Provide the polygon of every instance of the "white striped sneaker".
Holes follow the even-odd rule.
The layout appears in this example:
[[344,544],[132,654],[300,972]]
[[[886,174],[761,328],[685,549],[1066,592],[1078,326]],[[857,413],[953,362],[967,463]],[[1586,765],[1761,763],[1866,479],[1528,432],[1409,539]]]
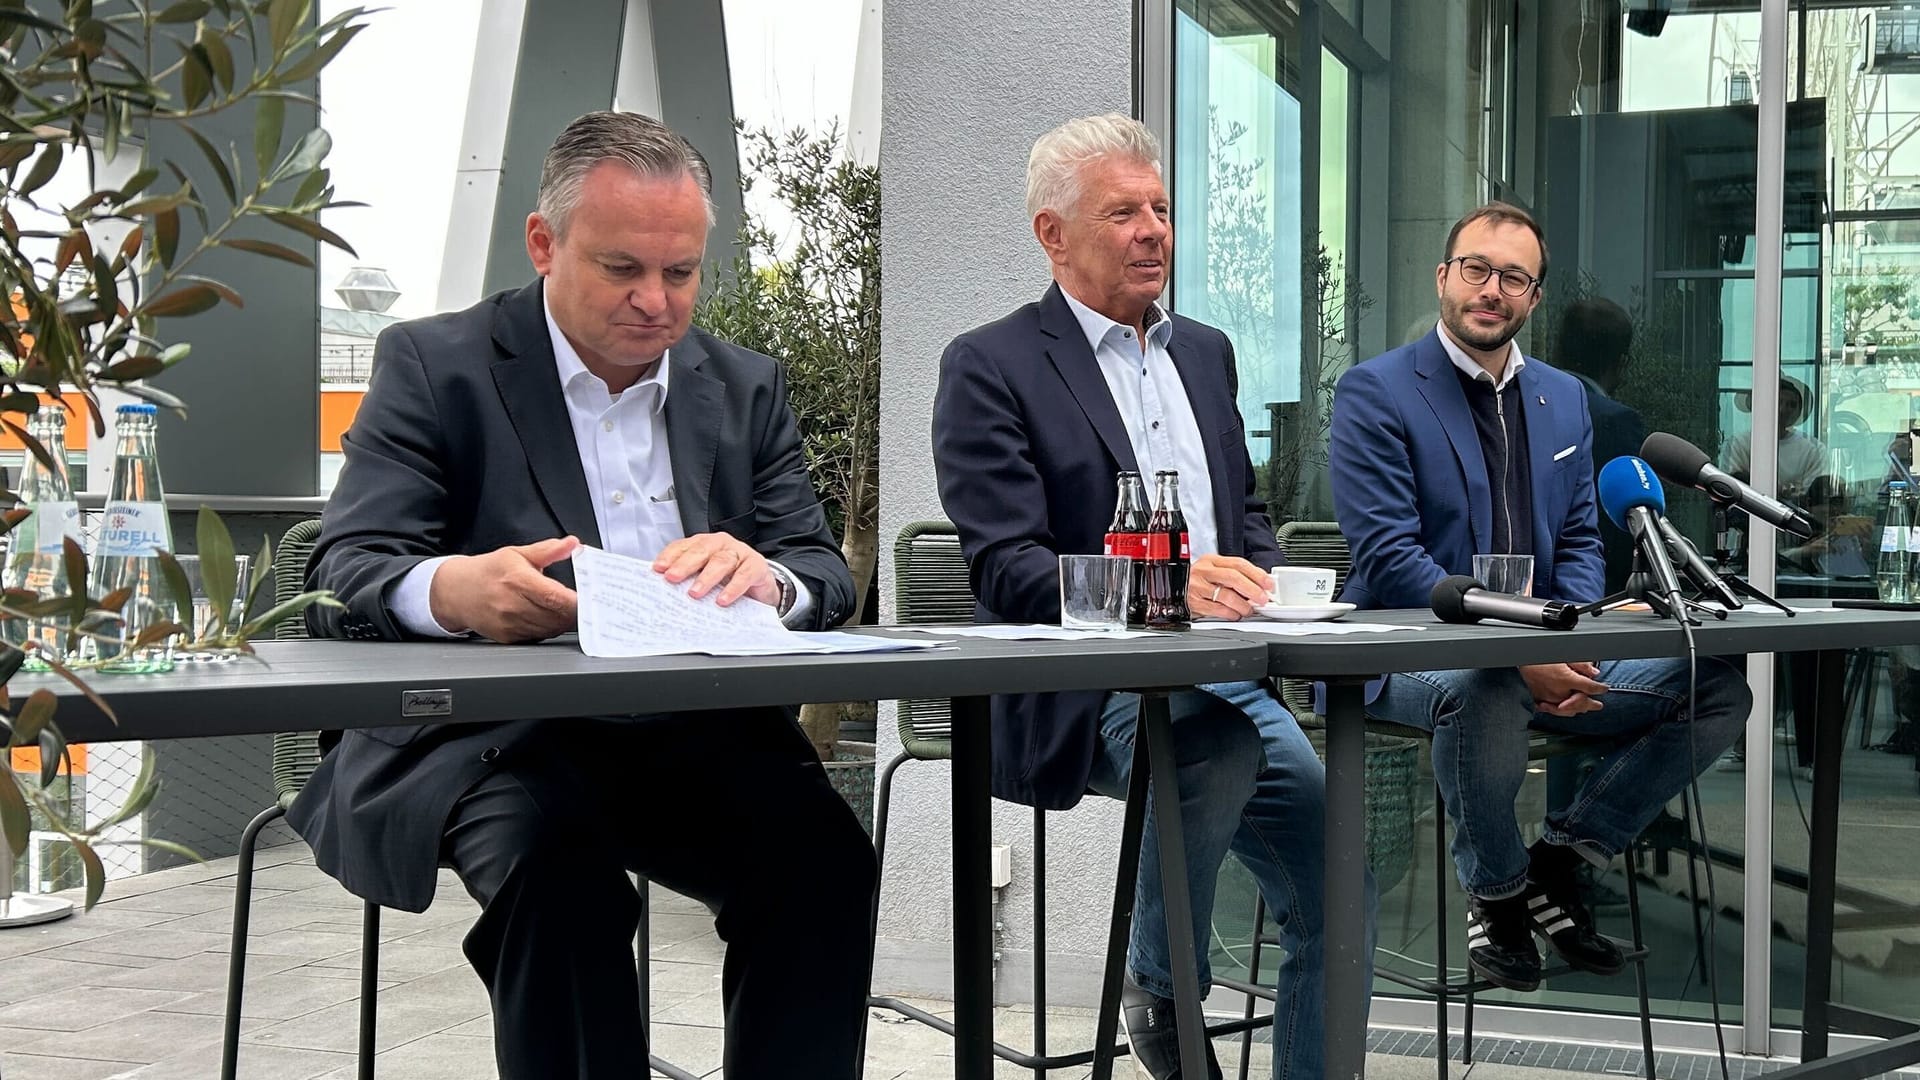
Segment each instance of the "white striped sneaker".
[[1624,954],[1616,943],[1596,930],[1593,916],[1581,894],[1577,876],[1567,873],[1565,880],[1546,883],[1530,882],[1524,897],[1529,922],[1533,931],[1548,941],[1559,956],[1574,968],[1600,975],[1617,975],[1625,966]]
[[1532,939],[1529,912],[1523,896],[1491,901],[1469,895],[1467,911],[1468,961],[1473,972],[1496,986],[1527,993],[1538,988],[1541,970],[1540,959]]

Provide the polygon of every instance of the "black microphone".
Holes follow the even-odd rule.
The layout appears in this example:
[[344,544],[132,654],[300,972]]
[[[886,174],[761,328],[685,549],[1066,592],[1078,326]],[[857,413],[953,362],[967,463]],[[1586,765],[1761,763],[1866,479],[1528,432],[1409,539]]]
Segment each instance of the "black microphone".
[[1431,609],[1444,622],[1460,624],[1476,623],[1482,619],[1494,619],[1552,630],[1569,630],[1575,627],[1580,613],[1577,606],[1560,601],[1544,601],[1524,596],[1490,591],[1476,579],[1465,575],[1454,575],[1441,580],[1431,592]]
[[1739,507],[1752,516],[1799,538],[1812,539],[1819,529],[1804,510],[1770,497],[1714,466],[1706,453],[1684,439],[1664,432],[1652,432],[1643,443],[1641,455],[1664,479],[1701,490],[1719,504]]
[[1743,606],[1742,601],[1725,582],[1704,560],[1695,546],[1666,517],[1657,517],[1657,526],[1666,543],[1670,555],[1679,570],[1686,575],[1701,592],[1710,596],[1729,610],[1739,609]]

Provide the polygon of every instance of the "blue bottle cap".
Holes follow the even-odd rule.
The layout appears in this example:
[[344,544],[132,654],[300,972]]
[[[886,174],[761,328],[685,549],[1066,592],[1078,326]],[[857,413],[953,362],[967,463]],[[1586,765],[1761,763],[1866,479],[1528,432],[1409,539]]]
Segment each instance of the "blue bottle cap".
[[157,407],[150,403],[132,403],[119,405],[116,411],[116,415],[156,415]]

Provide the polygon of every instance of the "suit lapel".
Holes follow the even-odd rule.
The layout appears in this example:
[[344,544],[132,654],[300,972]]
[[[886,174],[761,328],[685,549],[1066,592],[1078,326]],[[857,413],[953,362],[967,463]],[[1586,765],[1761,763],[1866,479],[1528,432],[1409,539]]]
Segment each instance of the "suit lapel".
[[494,382],[523,449],[538,490],[562,529],[593,547],[602,544],[558,374],[544,313],[542,282],[536,282],[503,301],[494,320],[494,338],[499,351],[491,367]]
[[1048,289],[1040,304],[1040,323],[1042,331],[1051,339],[1046,344],[1047,355],[1121,471],[1138,471],[1138,465],[1124,424],[1083,330],[1056,283]]
[[710,495],[720,437],[724,400],[724,384],[700,369],[708,354],[691,334],[669,350],[670,375],[664,418],[679,515],[686,534],[690,536],[710,531]]
[[1235,496],[1235,480],[1238,476],[1237,462],[1229,458],[1226,444],[1216,433],[1232,430],[1237,419],[1237,407],[1225,395],[1215,391],[1226,387],[1223,357],[1202,358],[1196,355],[1191,340],[1183,339],[1177,332],[1169,338],[1167,351],[1181,379],[1201,437],[1207,463],[1216,529],[1216,542],[1222,555],[1242,555],[1240,544],[1244,527],[1242,498]]
[[1458,460],[1465,482],[1470,525],[1476,550],[1491,551],[1492,501],[1485,462],[1472,414],[1451,362],[1437,336],[1437,330],[1423,339],[1416,362],[1417,388],[1436,415]]
[[1562,404],[1545,392],[1539,370],[1531,364],[1520,372],[1521,405],[1527,418],[1527,438],[1530,457],[1531,489],[1533,512],[1534,550],[1539,558],[1551,563],[1558,531],[1558,522],[1549,522],[1550,486],[1556,469],[1561,463],[1555,460],[1555,455],[1566,446],[1554,445],[1570,431],[1579,432],[1579,426],[1555,422],[1555,413]]

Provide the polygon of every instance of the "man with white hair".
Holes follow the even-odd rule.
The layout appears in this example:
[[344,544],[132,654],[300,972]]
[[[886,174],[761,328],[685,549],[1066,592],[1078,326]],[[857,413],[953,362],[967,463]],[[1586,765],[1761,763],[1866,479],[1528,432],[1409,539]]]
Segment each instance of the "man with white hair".
[[[1264,503],[1258,498],[1236,403],[1233,349],[1223,332],[1166,311],[1160,304],[1173,247],[1157,138],[1133,118],[1109,115],[1071,120],[1038,139],[1028,162],[1027,210],[1055,281],[1039,301],[954,339],[943,356],[932,431],[940,494],[966,551],[979,622],[1058,622],[1058,555],[1101,552],[1119,472],[1178,471],[1193,554],[1187,597],[1195,617],[1239,619],[1267,601],[1266,571],[1282,561]],[[1319,1076],[1323,1070],[1323,864],[1324,771],[1301,728],[1265,683],[1196,686],[1170,699],[1194,925],[1174,929],[1195,935],[1206,990],[1206,955],[1218,867],[1230,850],[1250,869],[1280,927],[1287,958],[1278,975],[1273,1034],[1274,1076]],[[1088,791],[1123,799],[1128,784],[1140,702],[1136,694],[1079,693],[998,696],[993,702],[994,789],[1001,798],[1048,808],[1070,808]],[[1159,1080],[1180,1076],[1156,831],[1149,809],[1122,1005],[1137,1066]],[[1209,1047],[1209,1075],[1221,1075]]]

